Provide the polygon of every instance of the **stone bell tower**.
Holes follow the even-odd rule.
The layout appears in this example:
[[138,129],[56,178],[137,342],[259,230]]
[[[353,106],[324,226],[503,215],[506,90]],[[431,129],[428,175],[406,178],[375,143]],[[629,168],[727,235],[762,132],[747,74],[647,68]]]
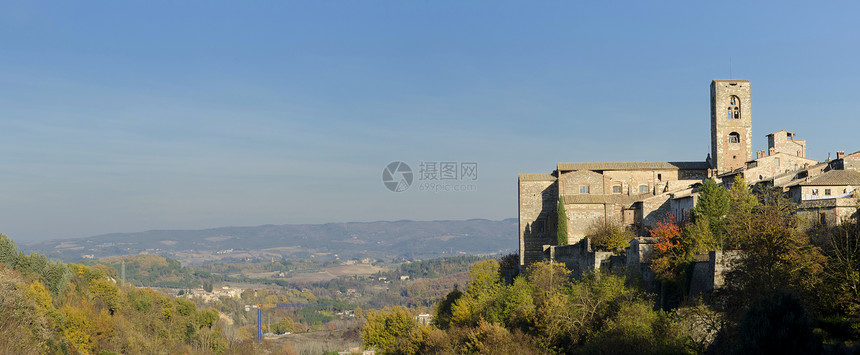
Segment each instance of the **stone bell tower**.
[[710,87],[711,113],[711,166],[719,174],[743,167],[746,162],[752,160],[751,133],[750,82],[746,80],[713,80]]

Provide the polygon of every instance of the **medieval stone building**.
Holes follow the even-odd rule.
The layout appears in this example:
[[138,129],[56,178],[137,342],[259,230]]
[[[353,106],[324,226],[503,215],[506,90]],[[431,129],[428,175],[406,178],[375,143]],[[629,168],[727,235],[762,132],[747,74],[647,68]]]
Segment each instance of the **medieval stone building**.
[[[680,219],[686,218],[697,200],[698,188],[705,179],[712,178],[729,185],[736,175],[741,175],[748,183],[782,187],[798,205],[800,213],[817,223],[836,223],[857,214],[857,201],[854,197],[854,188],[860,185],[860,152],[847,155],[839,151],[837,159],[820,162],[806,157],[806,141],[796,139],[795,133],[783,130],[767,135],[768,149],[756,152],[753,159],[751,100],[750,82],[745,80],[713,80],[710,86],[711,150],[704,161],[558,163],[550,174],[519,174],[519,246],[521,267],[549,258],[565,262],[576,273],[610,263],[639,264],[647,261],[645,256],[653,242],[643,236],[632,240],[626,258],[614,257],[612,253],[592,251],[587,237],[592,226],[617,222],[644,236],[648,229],[670,212]],[[560,200],[568,218],[568,246],[558,247],[557,234],[557,208]],[[721,259],[708,261],[718,270]]]

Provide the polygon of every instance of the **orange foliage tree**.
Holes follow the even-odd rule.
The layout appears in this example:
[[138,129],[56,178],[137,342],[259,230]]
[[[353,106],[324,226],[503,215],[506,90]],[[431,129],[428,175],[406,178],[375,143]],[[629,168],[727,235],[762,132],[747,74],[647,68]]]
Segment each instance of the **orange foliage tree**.
[[678,274],[678,268],[683,262],[686,254],[683,246],[681,229],[676,220],[674,215],[669,212],[662,220],[658,221],[650,231],[650,236],[657,239],[654,249],[651,254],[651,269],[659,278],[666,279],[674,279]]

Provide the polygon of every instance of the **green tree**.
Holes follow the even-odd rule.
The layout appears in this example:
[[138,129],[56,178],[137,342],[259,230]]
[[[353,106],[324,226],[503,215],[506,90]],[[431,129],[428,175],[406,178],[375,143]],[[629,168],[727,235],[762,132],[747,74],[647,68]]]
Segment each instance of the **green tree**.
[[197,323],[201,328],[204,327],[210,328],[213,327],[220,317],[218,311],[214,309],[210,309],[197,312]]
[[8,237],[0,232],[0,263],[3,263],[10,267],[15,267],[17,264],[19,253],[17,248],[14,242]]
[[502,313],[502,319],[507,326],[512,329],[520,329],[525,331],[533,327],[534,323],[535,309],[533,294],[533,289],[525,277],[516,277],[512,285],[504,288],[501,295]]
[[722,246],[725,232],[725,219],[729,209],[729,199],[728,194],[725,188],[712,179],[706,179],[700,189],[698,200],[691,212],[691,220],[695,223],[699,223],[699,226],[707,226],[710,232],[710,237],[716,239],[719,245]]
[[812,244],[808,236],[797,230],[797,217],[793,212],[793,205],[780,189],[767,189],[761,192],[762,202],[757,204],[747,215],[738,219],[749,225],[740,227],[745,234],[735,242],[740,250],[739,258],[727,275],[724,293],[729,297],[729,309],[735,312],[743,312],[750,304],[771,296],[778,291],[794,293],[806,301],[810,301],[814,290],[820,282],[819,276],[823,270],[824,259],[819,249]]
[[449,328],[453,319],[453,307],[456,301],[462,297],[464,294],[455,287],[455,288],[446,295],[446,297],[439,301],[436,306],[436,315],[432,320],[434,324],[441,329],[445,329]]
[[758,199],[742,177],[738,174],[735,178],[730,188],[727,193],[729,200],[729,210],[727,213],[725,221],[726,233],[722,241],[723,246],[723,250],[735,250],[739,248],[742,241],[754,232],[754,212],[759,203]]
[[559,293],[570,284],[570,272],[563,263],[557,263],[550,261],[545,261],[531,264],[526,270],[526,277],[530,286],[533,291],[533,301],[536,306],[541,306],[552,294]]
[[563,196],[560,196],[558,201],[557,208],[557,245],[562,246],[567,245],[569,240],[568,233],[568,219],[564,205],[564,201]]
[[406,308],[399,306],[395,307],[368,311],[366,324],[361,331],[362,340],[367,347],[375,347],[380,354],[416,354],[423,344],[426,333]]
[[284,317],[277,323],[273,327],[275,332],[279,334],[283,334],[287,332],[291,332],[295,331],[295,324],[293,320],[289,317]]
[[452,319],[453,323],[461,325],[474,325],[481,318],[496,322],[500,322],[502,317],[500,306],[495,300],[503,287],[501,280],[500,267],[498,262],[493,259],[487,259],[473,264],[469,274],[471,280],[465,293],[454,304],[452,308]]

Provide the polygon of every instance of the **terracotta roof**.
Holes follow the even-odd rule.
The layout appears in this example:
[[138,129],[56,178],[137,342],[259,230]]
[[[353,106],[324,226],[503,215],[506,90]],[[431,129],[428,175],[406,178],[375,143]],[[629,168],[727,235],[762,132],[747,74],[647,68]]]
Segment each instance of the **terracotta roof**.
[[519,174],[519,180],[522,181],[555,181],[556,177],[551,174]]
[[807,182],[799,184],[803,186],[833,186],[856,185],[860,185],[860,172],[849,170],[831,170],[820,175]]
[[560,171],[585,170],[676,170],[706,170],[710,168],[709,162],[585,162],[583,163],[558,163],[557,168]]

